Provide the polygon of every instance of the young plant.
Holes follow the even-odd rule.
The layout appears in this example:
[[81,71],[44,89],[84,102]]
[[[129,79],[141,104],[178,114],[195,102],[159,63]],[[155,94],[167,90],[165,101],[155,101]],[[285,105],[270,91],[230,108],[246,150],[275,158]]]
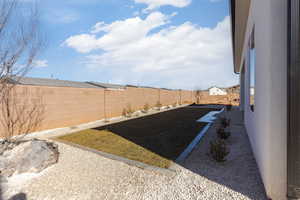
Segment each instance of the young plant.
[[127,107],[126,111],[127,111],[126,115],[127,113],[127,117],[131,117],[134,112],[134,111],[131,106],[131,104],[128,104]]
[[217,129],[217,134],[219,138],[225,140],[229,138],[231,134],[229,131],[225,131],[225,128],[221,127]]
[[149,111],[150,107],[148,103],[146,103],[143,108],[143,112],[146,113]]
[[124,108],[123,107],[122,116],[127,117],[127,110],[128,109]]
[[227,106],[226,104],[226,109],[227,111],[231,111],[232,107],[231,103],[230,105],[229,103]]
[[160,110],[162,106],[163,105],[159,102],[161,101],[157,101],[156,105],[154,106],[159,110]]
[[226,157],[229,153],[228,147],[227,146],[224,140],[218,139],[215,140],[210,142],[210,153],[213,159],[218,162],[224,162],[226,161]]
[[224,128],[231,126],[230,125],[230,119],[228,119],[225,117],[221,117],[220,120],[221,124],[223,127]]

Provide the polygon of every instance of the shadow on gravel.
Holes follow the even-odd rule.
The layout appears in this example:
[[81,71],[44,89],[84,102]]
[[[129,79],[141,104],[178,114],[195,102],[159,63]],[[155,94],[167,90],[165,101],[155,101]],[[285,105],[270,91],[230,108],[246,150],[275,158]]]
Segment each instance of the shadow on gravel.
[[267,200],[267,198],[256,161],[252,152],[252,149],[244,126],[240,124],[240,120],[234,120],[239,118],[240,112],[238,111],[231,112],[236,116],[229,116],[233,119],[231,129],[231,135],[226,142],[230,152],[225,162],[219,163],[213,160],[209,154],[210,145],[210,141],[217,137],[215,129],[217,126],[216,124],[211,128],[200,142],[198,146],[190,156],[181,165],[185,168],[200,176],[204,177],[211,181],[231,189],[252,199]]

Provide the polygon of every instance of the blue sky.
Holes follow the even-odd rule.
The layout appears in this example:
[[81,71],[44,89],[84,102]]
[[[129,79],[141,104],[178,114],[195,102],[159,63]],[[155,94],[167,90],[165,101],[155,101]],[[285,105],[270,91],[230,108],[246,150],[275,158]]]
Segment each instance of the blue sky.
[[[229,22],[228,13],[228,0],[62,0],[41,0],[38,5],[41,13],[42,30],[46,36],[47,42],[47,47],[37,59],[37,66],[30,72],[28,76],[81,81],[95,81],[113,83],[156,86],[161,87],[189,89],[203,89],[213,85],[224,86],[229,86],[237,83],[237,76],[233,73]],[[30,5],[33,0],[23,0],[24,5]]]

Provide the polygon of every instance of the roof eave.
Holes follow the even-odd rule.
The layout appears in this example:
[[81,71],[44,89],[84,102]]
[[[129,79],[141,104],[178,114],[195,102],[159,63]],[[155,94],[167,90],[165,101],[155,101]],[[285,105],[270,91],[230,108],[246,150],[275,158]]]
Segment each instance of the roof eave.
[[235,16],[236,18],[235,13],[235,8],[236,0],[229,0],[229,10],[230,8],[229,12],[231,21],[231,36],[232,46],[232,50],[233,58],[232,56],[233,62],[234,73],[239,74],[239,69],[237,69],[235,61]]
[[232,43],[233,56],[234,72],[239,74],[243,65],[243,50],[245,41],[247,26],[250,14],[251,0],[229,0],[230,6],[231,29]]

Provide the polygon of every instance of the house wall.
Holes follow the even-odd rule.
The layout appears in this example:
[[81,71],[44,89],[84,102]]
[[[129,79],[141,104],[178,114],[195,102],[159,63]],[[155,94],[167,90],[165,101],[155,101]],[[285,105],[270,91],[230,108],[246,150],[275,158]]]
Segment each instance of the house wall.
[[240,73],[240,92],[239,90],[240,94],[240,102],[239,106],[241,111],[244,111],[245,105],[245,66],[243,66],[243,68],[241,72]]
[[244,87],[244,114],[245,124],[252,147],[252,149],[258,165],[268,197],[274,200],[279,200],[286,199],[287,175],[287,128],[287,101],[286,97],[287,93],[286,85],[287,65],[287,30],[287,1],[277,0],[252,0],[246,35],[248,39],[255,23],[256,66],[255,71],[255,107],[253,112],[250,108],[250,77],[248,64],[249,64],[247,49],[248,40],[245,40],[243,51],[243,56],[246,62],[245,68],[245,72]]
[[209,90],[209,94],[212,95],[225,95],[228,93],[226,91],[219,88],[213,87],[215,88],[210,88]]

